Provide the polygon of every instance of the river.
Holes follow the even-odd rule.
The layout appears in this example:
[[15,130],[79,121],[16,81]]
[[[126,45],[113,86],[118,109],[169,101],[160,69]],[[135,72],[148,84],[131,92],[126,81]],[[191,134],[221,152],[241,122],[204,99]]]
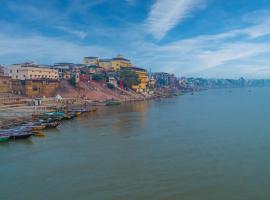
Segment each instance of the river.
[[210,90],[159,101],[140,102],[112,107],[100,108],[97,113],[85,114],[70,121],[66,121],[56,130],[47,130],[45,138],[33,138],[22,141],[14,141],[0,145],[0,200],[7,200],[52,200],[56,199],[75,200],[201,200],[268,200],[270,195],[269,185],[270,181],[270,88],[253,88],[251,89],[230,89]]

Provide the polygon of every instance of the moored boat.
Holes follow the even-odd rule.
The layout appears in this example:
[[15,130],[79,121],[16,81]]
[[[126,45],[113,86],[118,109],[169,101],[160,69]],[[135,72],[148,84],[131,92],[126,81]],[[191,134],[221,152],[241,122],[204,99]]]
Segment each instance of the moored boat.
[[55,128],[60,125],[60,122],[44,122],[46,123],[41,123],[47,128]]
[[0,134],[0,142],[5,142],[9,140],[10,136],[7,134]]
[[45,129],[46,127],[46,125],[38,125],[34,126],[30,126],[32,129],[32,131],[36,131]]
[[33,135],[32,130],[33,129],[27,126],[19,126],[21,127],[17,127],[1,131],[0,135],[1,134],[4,134],[9,136],[10,139],[25,139],[31,137]]
[[33,131],[33,136],[40,137],[45,137],[45,134],[39,131]]
[[119,105],[122,103],[119,101],[110,100],[112,101],[107,101],[106,104],[106,106],[114,106]]

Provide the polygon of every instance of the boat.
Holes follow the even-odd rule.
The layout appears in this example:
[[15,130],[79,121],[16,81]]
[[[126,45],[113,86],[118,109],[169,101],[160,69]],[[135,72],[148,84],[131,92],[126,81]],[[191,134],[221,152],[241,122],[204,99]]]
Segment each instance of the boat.
[[97,110],[97,108],[92,108],[94,109],[90,109],[89,112],[96,112]]
[[30,126],[32,129],[32,131],[36,131],[45,129],[46,127],[46,125],[38,125],[34,126]]
[[47,128],[55,128],[60,125],[60,122],[46,122],[41,124],[43,125]]
[[110,100],[112,101],[107,101],[105,105],[108,106],[114,106],[119,105],[122,103],[119,101]]
[[72,119],[76,117],[76,113],[74,112],[70,112],[72,113],[65,114],[62,118],[62,120],[68,120]]
[[48,116],[63,116],[66,114],[63,112],[45,112],[44,114]]
[[11,137],[7,134],[0,134],[0,142],[5,142],[9,140],[10,138]]
[[45,137],[45,134],[39,131],[33,131],[33,136],[40,137]]
[[34,134],[31,132],[19,132],[15,133],[11,133],[10,136],[11,139],[26,139],[32,136]]
[[16,127],[1,131],[0,134],[4,134],[9,136],[10,139],[25,139],[31,137],[33,135],[32,130],[33,129],[27,126],[19,126],[21,127]]

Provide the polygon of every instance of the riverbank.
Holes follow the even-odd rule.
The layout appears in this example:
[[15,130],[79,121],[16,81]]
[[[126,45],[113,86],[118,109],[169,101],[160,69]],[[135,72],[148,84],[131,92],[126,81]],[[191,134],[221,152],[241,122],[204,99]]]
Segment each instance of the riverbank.
[[32,121],[32,115],[40,115],[46,112],[56,111],[67,112],[73,109],[83,109],[90,110],[94,108],[102,107],[107,106],[112,106],[122,104],[129,102],[144,101],[155,99],[166,98],[172,97],[177,95],[174,93],[168,92],[164,91],[160,91],[154,95],[150,96],[150,95],[146,96],[137,94],[137,96],[125,96],[125,98],[117,98],[105,99],[99,98],[96,100],[90,100],[84,96],[85,97],[79,97],[68,95],[67,96],[68,92],[65,93],[64,98],[61,95],[61,98],[47,98],[33,99],[11,94],[6,94],[4,100],[0,106],[0,129],[3,129],[7,127],[10,127],[14,124],[19,124]]

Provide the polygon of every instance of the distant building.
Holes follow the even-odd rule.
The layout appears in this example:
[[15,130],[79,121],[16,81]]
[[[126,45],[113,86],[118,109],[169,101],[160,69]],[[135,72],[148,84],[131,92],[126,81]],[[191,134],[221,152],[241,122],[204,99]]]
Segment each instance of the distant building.
[[4,76],[5,74],[5,69],[3,65],[0,65],[0,76]]
[[35,80],[13,80],[12,83],[12,92],[16,94],[24,95],[32,98],[35,97],[44,97],[42,96],[48,97],[52,97],[56,95],[59,87],[59,80],[47,79],[39,79]]
[[50,79],[55,80],[59,79],[58,71],[54,69],[49,68],[40,66],[33,63],[25,63],[21,64],[14,64],[10,66],[9,71],[9,75],[13,78],[11,79],[21,80],[25,80],[44,79]]
[[111,70],[112,68],[112,62],[111,61],[113,60],[109,59],[100,59],[99,62],[99,66],[105,69],[106,70]]
[[133,84],[132,89],[138,92],[144,92],[146,91],[149,80],[149,79],[148,75],[147,70],[141,68],[135,67],[130,67],[129,69],[133,71],[137,74],[140,81],[140,84],[136,85],[134,85]]
[[158,88],[165,87],[169,87],[174,88],[176,86],[177,78],[172,74],[167,73],[163,72],[159,72],[161,73],[153,73],[152,76],[156,81],[156,87]]
[[12,92],[11,77],[5,76],[1,76],[0,74],[0,93],[10,93]]
[[62,79],[70,79],[72,75],[72,70],[75,65],[74,63],[68,63],[64,62],[62,63],[55,63],[52,67],[53,69],[58,70],[59,78]]
[[130,62],[131,61],[125,58],[121,55],[119,53],[119,55],[111,60],[111,65],[112,69],[116,71],[121,69],[122,68],[131,67],[132,65],[132,63]]
[[83,61],[83,65],[84,64],[88,66],[98,66],[99,65],[99,61],[98,57],[84,57]]

